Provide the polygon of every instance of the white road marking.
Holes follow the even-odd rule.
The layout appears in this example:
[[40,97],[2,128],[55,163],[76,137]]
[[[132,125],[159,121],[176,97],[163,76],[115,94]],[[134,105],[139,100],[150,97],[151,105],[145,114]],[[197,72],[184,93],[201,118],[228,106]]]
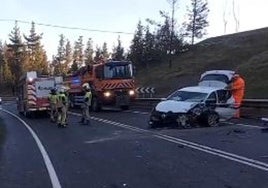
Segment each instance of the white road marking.
[[26,122],[16,115],[9,111],[4,109],[0,109],[3,111],[18,119],[28,130],[31,134],[35,141],[40,151],[45,163],[46,167],[48,171],[49,175],[52,185],[53,188],[61,188],[61,185],[58,178],[52,163],[50,159],[48,154],[45,149],[37,135]]
[[92,144],[102,142],[113,140],[120,138],[118,137],[109,137],[109,138],[95,139],[96,140],[85,141],[86,144]]
[[230,122],[223,122],[224,124],[235,125],[247,127],[252,128],[254,128],[261,129],[266,127],[253,125],[239,123],[237,124]]
[[[214,148],[189,141],[182,139],[174,137],[159,133],[159,134],[152,131],[147,130],[135,127],[121,123],[113,121],[95,117],[92,116],[91,119],[97,121],[113,125],[130,130],[141,133],[149,133],[153,136],[160,139],[173,143],[180,144],[190,148],[210,154],[226,159],[233,161],[252,167],[268,172],[268,163],[266,163],[256,160],[245,157]],[[72,113],[74,115],[78,115],[80,114]],[[249,126],[254,128],[257,126]]]

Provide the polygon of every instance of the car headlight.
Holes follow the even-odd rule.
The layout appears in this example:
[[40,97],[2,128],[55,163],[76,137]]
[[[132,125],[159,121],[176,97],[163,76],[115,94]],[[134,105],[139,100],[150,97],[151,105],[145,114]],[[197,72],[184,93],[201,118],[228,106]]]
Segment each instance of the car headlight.
[[109,98],[112,94],[111,93],[110,91],[107,91],[103,93],[105,97]]
[[198,116],[201,115],[202,111],[203,110],[199,107],[196,107],[192,109],[192,113]]
[[130,96],[131,96],[135,95],[135,91],[133,90],[129,90],[129,92],[128,92]]
[[31,78],[30,76],[28,79],[29,82],[32,82],[33,80],[32,76]]

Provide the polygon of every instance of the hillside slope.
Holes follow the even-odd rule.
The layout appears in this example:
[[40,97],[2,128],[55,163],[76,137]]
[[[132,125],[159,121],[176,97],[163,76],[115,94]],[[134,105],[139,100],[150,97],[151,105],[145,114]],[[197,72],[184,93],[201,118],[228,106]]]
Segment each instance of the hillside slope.
[[190,85],[195,85],[198,81],[200,74],[206,70],[223,69],[236,70],[243,76],[246,82],[246,98],[268,98],[268,28],[261,29],[244,32],[216,37],[207,39],[195,45],[188,51],[179,56],[173,57],[172,66],[171,70],[168,67],[168,62],[160,64],[156,66],[151,66],[150,70],[144,70],[138,71],[137,79],[139,86],[146,86],[155,87],[157,92],[156,96],[165,96],[171,92],[179,88]]

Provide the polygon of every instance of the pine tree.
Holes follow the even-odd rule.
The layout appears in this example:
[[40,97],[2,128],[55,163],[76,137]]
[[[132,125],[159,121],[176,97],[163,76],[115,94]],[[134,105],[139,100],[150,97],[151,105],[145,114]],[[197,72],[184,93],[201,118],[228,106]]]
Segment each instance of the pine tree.
[[24,63],[22,60],[23,53],[25,53],[25,51],[23,49],[24,46],[21,39],[20,31],[17,21],[16,21],[13,29],[9,35],[9,39],[11,42],[12,43],[8,44],[9,50],[11,52],[11,56],[8,56],[7,60],[6,58],[7,63],[6,67],[9,67],[12,75],[14,76],[14,83],[12,84],[16,84],[23,73],[23,69]]
[[42,37],[42,34],[38,35],[35,30],[35,24],[36,23],[32,22],[32,26],[30,30],[30,33],[28,37],[25,34],[24,37],[26,41],[27,46],[30,53],[33,53],[36,47],[40,41]]
[[123,49],[121,42],[120,37],[119,35],[117,42],[117,47],[116,45],[113,49],[112,58],[115,60],[120,60],[118,61],[123,60],[125,59],[124,56],[124,47]]
[[4,47],[1,40],[0,41],[0,83],[3,83],[3,72],[4,58]]
[[84,59],[83,48],[84,44],[83,46],[83,37],[81,36],[80,35],[77,41],[76,40],[74,45],[73,60],[77,63],[78,67],[78,68],[82,67]]
[[62,75],[64,71],[63,72],[65,60],[65,51],[66,53],[65,45],[66,39],[65,41],[65,37],[62,33],[60,36],[60,37],[57,53],[57,55],[53,57],[53,59],[52,63],[54,66],[54,75]]
[[15,76],[16,75],[12,74],[11,67],[9,61],[9,60],[12,56],[12,52],[9,47],[5,44],[5,46],[3,46],[3,60],[1,66],[1,78],[2,84],[3,82],[5,86],[13,87]]
[[65,51],[65,60],[63,72],[65,75],[69,73],[71,73],[71,72],[70,68],[71,70],[72,58],[72,49],[71,44],[69,40],[68,39],[66,44]]
[[161,16],[165,18],[165,20],[163,24],[161,25],[157,31],[156,36],[156,47],[159,52],[162,56],[167,56],[170,49],[171,30],[170,23],[170,18],[165,13],[160,11]]
[[147,25],[146,30],[144,41],[144,58],[146,63],[144,64],[146,64],[146,68],[148,68],[148,64],[154,61],[154,59],[158,59],[158,53],[156,53],[155,46],[155,36],[150,32],[149,25],[148,27]]
[[94,62],[98,62],[97,63],[102,59],[102,51],[100,47],[96,46],[96,49],[94,58]]
[[93,43],[91,38],[89,38],[87,42],[86,48],[84,52],[85,60],[85,64],[88,65],[92,65],[94,63],[93,56],[94,52],[93,47]]
[[108,43],[104,42],[102,48],[101,52],[102,56],[104,59],[105,60],[107,60],[109,58],[109,54],[107,44]]
[[185,35],[191,37],[191,43],[193,46],[195,39],[196,38],[202,38],[206,33],[205,28],[209,25],[207,20],[208,12],[209,12],[207,0],[191,0],[191,8],[188,8],[188,15],[189,19],[188,23],[184,23],[184,24],[186,27],[186,31]]
[[134,37],[131,44],[130,49],[129,59],[135,64],[138,65],[143,65],[144,61],[143,57],[144,47],[144,43],[143,32],[144,28],[141,23],[141,21],[139,21],[137,27],[136,31],[135,32]]
[[40,74],[47,74],[48,72],[48,63],[46,53],[41,44],[42,34],[37,34],[35,28],[35,24],[33,21],[29,36],[24,35],[24,39],[26,40],[27,48],[28,60],[25,66],[27,72],[28,71],[36,71]]
[[79,68],[77,62],[74,60],[71,66],[71,71],[72,73],[76,72]]

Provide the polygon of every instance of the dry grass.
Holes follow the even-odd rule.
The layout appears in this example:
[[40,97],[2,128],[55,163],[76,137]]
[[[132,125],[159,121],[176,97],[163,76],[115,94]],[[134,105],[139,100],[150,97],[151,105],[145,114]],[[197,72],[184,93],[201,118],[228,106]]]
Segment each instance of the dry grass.
[[168,62],[156,65],[151,67],[150,71],[141,70],[137,76],[139,86],[146,86],[155,87],[157,92],[157,96],[164,96],[178,88],[189,85],[193,85],[197,83],[201,73],[207,70],[220,69],[238,70],[239,73],[242,74],[246,81],[247,88],[246,89],[246,98],[268,98],[268,28],[223,36],[207,39],[195,45],[193,48],[181,55],[173,58],[172,69],[168,69]]

